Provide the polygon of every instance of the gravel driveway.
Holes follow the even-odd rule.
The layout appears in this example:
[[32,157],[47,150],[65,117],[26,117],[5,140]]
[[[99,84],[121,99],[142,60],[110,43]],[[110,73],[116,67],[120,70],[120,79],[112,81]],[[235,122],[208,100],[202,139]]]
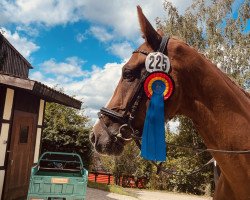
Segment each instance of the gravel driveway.
[[87,188],[87,196],[86,200],[212,200],[212,198],[210,197],[203,197],[190,195],[180,194],[170,193],[159,191],[154,191],[140,190],[131,189],[127,190],[129,191],[137,196],[137,198],[128,196],[120,195],[99,190],[90,188]]

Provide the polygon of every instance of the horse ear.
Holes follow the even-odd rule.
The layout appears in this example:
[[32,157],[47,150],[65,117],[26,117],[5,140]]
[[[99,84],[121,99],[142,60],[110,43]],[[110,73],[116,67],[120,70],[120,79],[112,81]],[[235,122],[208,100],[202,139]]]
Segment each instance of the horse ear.
[[143,37],[150,46],[155,50],[157,50],[158,49],[161,42],[161,35],[157,33],[157,32],[152,26],[148,20],[143,13],[141,7],[139,6],[137,6],[137,10],[139,21],[140,26],[143,36]]

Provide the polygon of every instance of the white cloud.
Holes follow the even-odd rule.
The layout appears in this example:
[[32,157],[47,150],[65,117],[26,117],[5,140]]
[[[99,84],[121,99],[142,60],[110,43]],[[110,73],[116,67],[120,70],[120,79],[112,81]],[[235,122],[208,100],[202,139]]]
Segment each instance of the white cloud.
[[[83,77],[82,80],[77,81],[69,78],[64,74],[57,75],[51,79],[49,74],[45,75],[40,72],[31,72],[31,79],[39,81],[51,87],[57,86],[64,89],[65,93],[76,96],[76,98],[83,101],[86,108],[86,114],[91,117],[94,122],[97,117],[97,113],[100,108],[105,105],[112,95],[115,88],[121,75],[121,68],[126,63],[107,63],[103,68],[99,68],[93,65],[92,71],[89,72],[88,77]],[[56,66],[60,66],[60,63],[55,63],[55,60],[54,63]],[[54,73],[52,70],[50,73]]]
[[79,88],[79,95],[83,98],[86,105],[87,106],[93,109],[98,109],[106,104],[106,103],[112,95],[113,92],[120,78],[121,74],[121,69],[124,64],[125,63],[107,63],[104,67],[103,69],[99,68],[95,68],[91,73],[91,75],[89,78],[85,79],[81,82],[81,88]]
[[[129,52],[125,52],[123,49],[131,50],[131,44],[123,41],[135,41],[134,44],[138,45],[138,41],[140,41],[140,33],[136,9],[136,5],[141,5],[144,12],[154,26],[156,17],[163,18],[166,13],[163,8],[163,4],[164,0],[151,0],[145,1],[141,0],[135,1],[125,0],[121,1],[111,0],[110,1],[88,0],[37,0],[32,1],[28,0],[16,0],[12,1],[4,0],[0,0],[0,24],[9,24],[13,23],[18,24],[17,30],[24,32],[30,36],[35,37],[39,34],[38,29],[44,25],[50,27],[57,25],[64,25],[68,23],[73,23],[82,20],[87,20],[92,23],[89,31],[76,34],[76,40],[80,43],[86,39],[86,34],[91,34],[99,40],[106,43],[111,41],[116,43],[119,42],[124,46],[119,48],[117,44],[113,44],[108,50],[121,58],[125,58]],[[190,3],[190,1],[182,0],[171,0],[182,12]],[[23,49],[24,56],[28,56],[32,53],[28,50],[35,51],[37,46],[32,45],[27,50]],[[112,51],[118,48],[118,51]]]
[[[1,15],[0,20],[0,24],[18,23],[19,24],[43,24],[47,26],[52,26],[61,24],[72,23],[81,20],[87,20],[100,26],[106,26],[112,29],[113,34],[117,37],[124,37],[128,39],[135,39],[139,32],[139,27],[137,18],[136,5],[141,5],[145,14],[153,24],[156,17],[163,17],[165,14],[163,7],[164,0],[150,0],[146,1],[142,0],[135,1],[127,0],[120,1],[114,0],[107,1],[91,0],[48,0],[37,0],[33,1],[27,0],[17,0],[13,1],[1,0],[0,5],[0,11]],[[171,0],[178,7],[181,12],[191,4],[191,1],[181,0]]]
[[119,43],[115,43],[111,45],[108,49],[112,54],[116,55],[122,59],[126,59],[131,56],[132,52],[133,52],[133,48],[131,44],[129,42],[125,41],[126,42]]
[[112,38],[113,40],[113,35],[106,30],[105,28],[97,26],[92,26],[90,29],[90,34],[91,32],[94,36],[95,37],[99,40],[103,42],[106,42],[111,40]]
[[18,32],[23,32],[32,37],[37,37],[39,34],[39,30],[37,28],[25,25],[21,25],[23,26],[17,26],[16,29]]
[[[165,12],[163,8],[163,4],[164,0],[150,0],[146,1],[142,0],[134,1],[127,0],[119,1],[114,0],[110,1],[91,0],[86,3],[84,7],[84,13],[83,11],[84,18],[89,20],[92,22],[104,25],[113,28],[114,34],[118,37],[124,37],[127,39],[135,39],[139,33],[139,26],[137,18],[136,6],[140,4],[145,14],[152,23],[155,26],[154,20],[155,22],[156,17],[165,17]],[[191,4],[191,1],[181,0],[171,0],[179,9],[182,13],[187,7],[187,6]]]
[[29,57],[33,52],[37,51],[40,47],[31,41],[30,41],[25,37],[21,37],[18,32],[11,33],[10,31],[2,27],[0,28],[3,30],[3,34],[7,39],[22,55],[23,56],[27,59],[29,59]]
[[58,64],[54,58],[53,60],[53,58],[46,61],[44,61],[41,65],[42,72],[43,71],[48,74],[50,73],[56,75],[56,76],[63,75],[69,77],[78,77],[86,75],[86,72],[82,70],[82,66],[85,62],[81,59],[77,57],[68,57],[64,62],[59,62]]
[[45,24],[45,25],[49,26],[68,23],[77,21],[81,18],[82,14],[81,14],[84,5],[84,1],[80,0],[70,0],[72,1],[64,0],[36,0],[32,1],[28,0],[20,0],[12,1],[2,0],[0,4],[0,10],[2,18],[0,19],[0,23],[8,23],[10,22],[26,24],[39,23]]
[[37,72],[32,73],[32,79],[39,81],[42,81],[44,77],[43,74],[39,71],[35,71]]

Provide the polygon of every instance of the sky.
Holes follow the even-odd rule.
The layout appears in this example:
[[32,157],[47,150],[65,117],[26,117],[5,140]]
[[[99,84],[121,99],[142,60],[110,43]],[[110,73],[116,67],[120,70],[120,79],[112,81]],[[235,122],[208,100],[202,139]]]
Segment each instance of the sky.
[[[136,6],[139,5],[143,8],[144,13],[154,26],[156,17],[164,18],[165,14],[163,7],[163,0],[108,0],[104,1],[96,0],[0,0],[0,28],[4,35],[17,50],[30,62],[34,69],[30,70],[29,78],[33,80],[39,81],[51,87],[56,86],[63,89],[66,94],[75,96],[76,99],[83,101],[83,106],[85,109],[85,114],[94,121],[97,117],[96,113],[109,99],[112,95],[121,74],[121,68],[131,55],[132,51],[138,47],[142,42],[139,26],[137,18]],[[191,5],[191,1],[187,0],[170,0],[178,9],[181,14],[186,8]]]

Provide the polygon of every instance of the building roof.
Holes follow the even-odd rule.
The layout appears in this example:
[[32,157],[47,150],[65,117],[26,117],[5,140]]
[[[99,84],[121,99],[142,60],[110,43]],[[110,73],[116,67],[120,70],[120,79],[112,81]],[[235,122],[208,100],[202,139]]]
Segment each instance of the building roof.
[[78,109],[82,108],[80,107],[82,102],[71,97],[63,93],[49,87],[45,85],[40,82],[33,80],[12,76],[14,75],[4,74],[0,72],[0,84],[3,84],[11,87],[23,89],[47,101],[61,104]]
[[21,59],[26,63],[27,67],[31,68],[32,69],[33,68],[31,64],[21,55],[23,54],[20,54],[10,42],[0,33],[0,37],[3,41],[3,42],[7,43],[10,48],[17,53],[17,56],[21,58],[19,59]]
[[28,78],[29,73],[29,69],[31,69],[33,68],[30,63],[26,60],[4,36],[0,33],[0,71],[1,73],[10,74],[19,77],[24,78]]

